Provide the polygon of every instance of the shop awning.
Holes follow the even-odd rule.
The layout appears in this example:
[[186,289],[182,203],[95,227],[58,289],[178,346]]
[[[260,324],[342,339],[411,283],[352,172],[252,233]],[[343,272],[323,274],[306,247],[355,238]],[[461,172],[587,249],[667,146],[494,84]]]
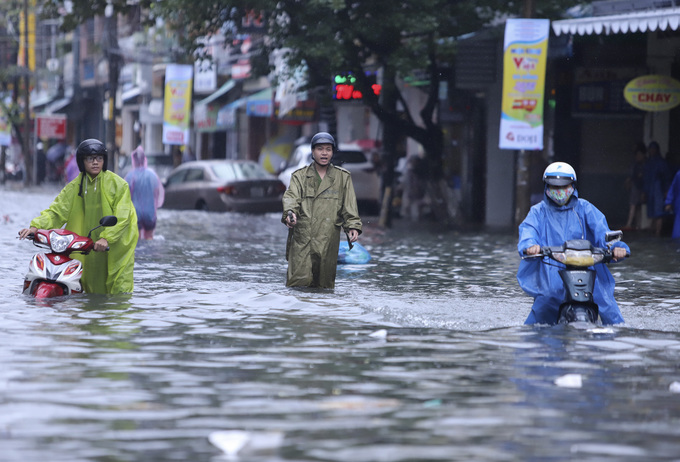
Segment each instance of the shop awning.
[[141,89],[139,86],[135,86],[123,92],[121,96],[122,100],[123,103],[127,103],[134,99],[136,99],[141,93]]
[[652,31],[678,30],[680,26],[680,8],[667,8],[611,15],[552,21],[553,32],[558,36],[562,34],[583,35],[598,35],[621,34]]
[[48,114],[64,112],[64,111],[71,102],[71,98],[62,98],[53,101],[53,102],[46,106],[43,112]]
[[236,82],[234,80],[230,80],[209,96],[201,100],[196,102],[196,105],[201,105],[208,104],[225,95],[230,91],[236,86]]
[[30,103],[30,108],[38,108],[44,106],[48,104],[54,100],[54,95],[43,93],[38,94],[31,94]]
[[250,116],[259,117],[270,117],[273,113],[273,91],[270,87],[261,91],[247,97],[246,100],[246,114]]

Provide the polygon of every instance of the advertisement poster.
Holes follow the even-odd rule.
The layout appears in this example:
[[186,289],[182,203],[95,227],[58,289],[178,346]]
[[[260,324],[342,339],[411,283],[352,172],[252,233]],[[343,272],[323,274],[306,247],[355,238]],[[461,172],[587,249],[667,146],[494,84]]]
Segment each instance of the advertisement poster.
[[543,150],[543,115],[545,78],[549,29],[549,19],[508,19],[506,25],[504,42],[503,87],[499,145],[500,149],[525,150]]
[[189,143],[189,132],[191,105],[193,66],[172,64],[167,66],[166,71],[166,75],[162,140],[163,144],[178,145],[184,145]]

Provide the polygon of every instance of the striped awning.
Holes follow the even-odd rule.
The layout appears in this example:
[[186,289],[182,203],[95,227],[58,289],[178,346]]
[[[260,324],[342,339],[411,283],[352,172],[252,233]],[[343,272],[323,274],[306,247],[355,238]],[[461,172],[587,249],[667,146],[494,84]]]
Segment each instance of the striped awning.
[[553,32],[558,36],[562,34],[583,35],[598,35],[621,34],[654,31],[677,30],[680,26],[680,8],[668,8],[633,12],[611,15],[552,21]]

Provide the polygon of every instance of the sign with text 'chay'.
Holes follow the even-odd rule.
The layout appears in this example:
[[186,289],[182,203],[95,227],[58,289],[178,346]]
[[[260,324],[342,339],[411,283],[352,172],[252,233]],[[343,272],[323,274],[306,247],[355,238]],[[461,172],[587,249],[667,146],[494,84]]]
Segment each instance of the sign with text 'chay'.
[[549,29],[549,20],[541,19],[509,19],[506,23],[504,43],[503,86],[499,145],[500,149],[527,150],[543,150],[543,117],[545,78]]
[[668,76],[660,75],[645,75],[634,79],[629,82],[624,89],[624,97],[626,101],[634,107],[641,110],[652,112],[658,112],[672,109],[680,104],[680,82]]

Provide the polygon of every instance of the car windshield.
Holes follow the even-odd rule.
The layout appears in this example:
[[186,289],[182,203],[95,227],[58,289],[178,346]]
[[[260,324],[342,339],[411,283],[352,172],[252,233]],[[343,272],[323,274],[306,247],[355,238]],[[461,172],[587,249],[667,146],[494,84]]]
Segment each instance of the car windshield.
[[334,156],[334,163],[364,163],[368,161],[364,153],[360,151],[338,151]]
[[253,162],[234,163],[230,162],[226,162],[213,165],[212,168],[214,173],[219,179],[227,181],[250,179],[262,179],[272,177],[260,165]]

